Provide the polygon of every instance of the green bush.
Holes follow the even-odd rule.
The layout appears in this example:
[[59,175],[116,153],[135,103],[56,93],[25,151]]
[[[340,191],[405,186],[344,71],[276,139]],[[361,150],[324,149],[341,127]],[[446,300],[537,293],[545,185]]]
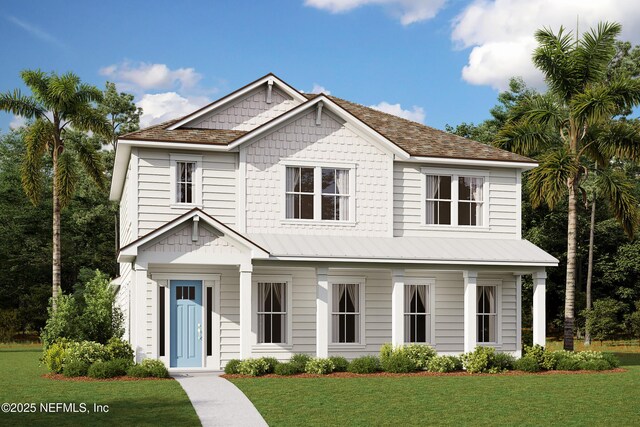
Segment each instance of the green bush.
[[622,318],[622,313],[625,311],[626,305],[612,298],[606,298],[594,301],[592,309],[582,311],[586,321],[586,325],[593,339],[602,341],[611,338],[621,330]]
[[49,347],[44,350],[42,359],[42,363],[47,367],[50,372],[57,373],[62,373],[66,357],[66,351],[70,344],[67,340],[62,339],[55,343],[52,343]]
[[263,360],[267,363],[268,367],[266,373],[269,374],[274,373],[275,369],[276,366],[280,363],[276,358],[270,357],[264,357]]
[[154,359],[144,359],[140,365],[150,374],[147,376],[158,378],[169,378],[169,373],[166,367],[162,361]]
[[584,370],[591,370],[598,371],[610,369],[610,365],[606,360],[602,359],[594,359],[592,360],[583,361],[579,362],[579,369]]
[[64,363],[65,364],[75,361],[83,362],[88,366],[98,361],[105,361],[109,359],[109,356],[105,348],[105,346],[99,343],[91,341],[84,341],[80,342],[74,342],[70,343],[66,351],[66,355]]
[[545,347],[536,344],[532,346],[524,346],[523,356],[527,356],[535,359],[539,366],[543,366],[546,354],[549,353],[545,349]]
[[133,360],[134,352],[131,346],[128,342],[121,339],[117,337],[112,337],[105,346],[105,348],[107,355],[110,360],[117,359],[126,359]]
[[239,374],[239,366],[241,362],[241,360],[237,359],[233,359],[226,363],[224,370],[225,374]]
[[250,358],[248,359],[242,360],[238,368],[239,373],[243,375],[256,376],[261,376],[267,373],[269,366],[267,362],[263,359]]
[[287,376],[298,374],[300,373],[297,365],[290,362],[286,363],[279,363],[275,368],[274,373],[278,375]]
[[579,370],[580,368],[580,361],[575,359],[576,358],[568,357],[563,357],[558,360],[556,367],[556,370],[561,370],[570,371]]
[[416,364],[408,355],[408,354],[402,351],[394,351],[383,359],[381,357],[380,363],[382,370],[386,372],[395,373],[404,373],[413,372],[417,370]]
[[126,372],[127,376],[139,378],[143,378],[150,377],[150,372],[141,365],[137,364],[132,366]]
[[305,370],[306,365],[311,359],[312,358],[308,355],[304,354],[294,354],[290,359],[290,363],[294,365],[296,368],[297,373],[303,373]]
[[418,369],[424,370],[427,369],[430,359],[436,356],[436,352],[434,348],[426,344],[411,344],[402,347],[402,352],[406,354],[408,358],[412,360]]
[[602,353],[602,357],[609,365],[610,369],[618,368],[620,366],[620,362],[618,358],[612,353]]
[[114,359],[106,362],[98,361],[91,365],[88,370],[88,376],[92,378],[101,379],[106,379],[126,375],[127,370],[132,364],[130,359]]
[[73,377],[86,376],[90,365],[86,362],[81,360],[73,360],[65,363],[63,370],[63,375],[67,377]]
[[393,355],[396,350],[391,343],[385,343],[381,346],[379,354],[380,362],[381,364],[385,364],[388,359]]
[[361,374],[373,373],[380,370],[380,362],[378,358],[374,356],[362,356],[351,361],[347,370],[352,373]]
[[345,358],[341,356],[331,356],[330,358],[334,365],[334,372],[345,372],[348,370],[349,364],[348,360]]
[[305,368],[305,372],[311,374],[315,374],[324,375],[329,374],[334,371],[335,366],[331,359],[325,358],[313,358],[306,364]]
[[21,328],[17,309],[7,309],[5,310],[0,310],[0,342],[11,342],[14,336]]
[[430,372],[437,372],[444,373],[457,371],[462,370],[462,364],[461,360],[457,357],[453,356],[434,356],[429,362],[427,369]]
[[473,352],[462,354],[461,358],[464,368],[470,373],[494,373],[498,371],[493,369],[492,363],[495,356],[495,349],[491,347],[477,346],[476,347]]
[[494,368],[501,372],[513,369],[515,364],[515,358],[511,354],[505,353],[496,353],[493,358],[492,365]]
[[84,339],[84,334],[82,333],[80,321],[80,308],[74,296],[61,294],[56,300],[57,309],[54,311],[50,303],[48,310],[48,318],[46,324],[41,333],[41,339],[46,350],[50,344],[58,341],[62,338],[75,341],[79,341]]
[[518,370],[528,372],[537,372],[541,369],[540,365],[535,357],[531,356],[524,356],[515,362],[515,368]]

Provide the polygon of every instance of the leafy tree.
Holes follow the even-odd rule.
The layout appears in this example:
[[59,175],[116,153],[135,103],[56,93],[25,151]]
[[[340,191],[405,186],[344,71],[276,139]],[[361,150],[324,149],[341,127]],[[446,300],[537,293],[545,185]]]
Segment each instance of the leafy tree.
[[26,130],[25,139],[26,151],[22,168],[22,185],[28,197],[35,205],[41,196],[43,184],[43,165],[49,155],[52,163],[53,247],[52,289],[54,309],[61,287],[61,211],[70,201],[76,187],[78,178],[78,164],[82,165],[90,177],[100,186],[104,186],[103,166],[99,155],[95,149],[81,139],[67,139],[72,129],[109,135],[109,128],[104,117],[93,107],[93,103],[102,99],[102,93],[95,87],[82,83],[78,77],[72,73],[60,75],[53,73],[47,74],[39,70],[26,70],[21,73],[22,79],[32,92],[32,96],[25,96],[18,90],[0,94],[0,110],[24,117],[33,121]]
[[130,94],[122,92],[118,93],[115,84],[111,82],[106,82],[102,100],[98,104],[97,110],[108,119],[110,129],[108,137],[108,141],[112,146],[115,151],[118,136],[127,133],[135,131],[139,129],[139,121],[142,114],[142,109],[135,106],[134,101],[134,96]]
[[615,334],[621,332],[622,314],[626,307],[624,304],[612,298],[606,298],[595,301],[591,310],[585,310],[584,315],[586,319],[586,323],[594,338],[603,341],[603,340],[613,338]]
[[640,301],[636,301],[635,306],[636,310],[628,316],[628,321],[630,328],[631,334],[640,340]]
[[[606,158],[637,156],[638,146],[637,134],[627,132],[629,127],[610,126],[611,118],[640,103],[640,82],[625,76],[616,76],[610,80],[606,79],[608,65],[615,55],[615,39],[622,27],[615,23],[602,23],[576,40],[561,27],[556,35],[551,29],[538,30],[535,35],[538,45],[533,55],[534,64],[543,72],[549,89],[547,93],[528,96],[519,104],[499,133],[496,142],[498,146],[526,155],[539,154],[540,166],[529,173],[528,183],[533,208],[545,203],[552,208],[567,196],[568,221],[567,230],[567,260],[565,292],[564,348],[572,351],[575,317],[575,293],[577,250],[578,201],[581,181],[586,177],[586,166],[582,160],[584,156],[604,165]],[[628,233],[632,235],[636,220],[632,212],[633,197],[614,175],[605,179],[609,190],[607,194],[610,198],[618,219]]]

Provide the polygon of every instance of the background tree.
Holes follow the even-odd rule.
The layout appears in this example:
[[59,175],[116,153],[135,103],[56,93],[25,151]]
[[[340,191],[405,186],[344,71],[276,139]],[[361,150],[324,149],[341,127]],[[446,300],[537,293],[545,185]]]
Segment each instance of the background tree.
[[[608,81],[606,74],[609,64],[615,56],[615,39],[622,29],[617,23],[602,23],[576,40],[561,27],[557,34],[548,29],[538,30],[535,35],[538,45],[533,55],[534,64],[542,71],[549,89],[546,94],[527,96],[517,107],[505,126],[500,130],[497,140],[499,146],[527,155],[552,148],[539,157],[540,166],[529,173],[528,182],[533,207],[545,203],[552,208],[567,196],[568,223],[567,228],[567,264],[565,289],[564,332],[564,348],[573,351],[574,344],[576,261],[577,257],[578,199],[581,192],[580,184],[587,174],[582,157],[591,157],[594,162],[601,161],[603,156],[625,158],[635,147],[626,139],[609,140],[598,136],[606,133],[606,126],[613,117],[622,111],[631,109],[640,103],[640,82],[620,75]],[[628,213],[620,212],[619,218],[627,230],[631,223]],[[618,188],[612,194],[622,193],[624,189]],[[625,204],[618,204],[616,208],[625,209]],[[612,180],[609,184],[614,185],[619,181]]]
[[78,164],[82,165],[90,177],[100,186],[104,186],[103,166],[99,155],[95,149],[81,140],[68,140],[67,135],[74,129],[78,131],[89,131],[105,135],[109,135],[109,127],[104,117],[94,108],[93,103],[102,99],[102,93],[95,87],[82,83],[74,73],[68,73],[60,76],[55,73],[47,74],[39,70],[26,70],[21,73],[22,79],[32,92],[32,96],[25,96],[18,90],[0,94],[0,110],[12,113],[32,120],[25,134],[26,149],[22,169],[22,185],[27,195],[35,205],[42,194],[43,178],[43,164],[47,156],[51,157],[52,171],[52,220],[53,224],[52,255],[52,292],[55,311],[55,301],[61,290],[61,268],[60,221],[62,208],[69,203],[76,187],[78,175]]
[[108,119],[110,131],[106,141],[111,144],[112,148],[116,149],[118,136],[127,133],[135,131],[139,129],[139,121],[143,111],[141,108],[135,106],[134,101],[134,96],[130,94],[122,92],[118,93],[115,84],[111,82],[106,82],[102,100],[98,103],[97,110]]

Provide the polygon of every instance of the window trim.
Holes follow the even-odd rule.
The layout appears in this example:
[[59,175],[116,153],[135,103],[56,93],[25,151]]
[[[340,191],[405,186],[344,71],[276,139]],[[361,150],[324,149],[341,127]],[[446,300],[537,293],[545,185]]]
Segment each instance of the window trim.
[[[366,281],[365,277],[349,276],[328,276],[328,314],[329,320],[328,324],[329,330],[328,329],[329,338],[328,342],[329,350],[334,349],[342,350],[357,349],[361,349],[366,347],[366,307],[365,303],[366,299]],[[333,326],[333,284],[358,284],[359,288],[359,304],[360,328],[359,333],[360,341],[353,343],[344,343],[334,342],[332,334]]]
[[425,343],[435,347],[436,343],[435,335],[436,337],[436,280],[433,278],[405,278],[403,292],[403,324],[402,342],[406,344],[412,344],[405,341],[404,316],[407,314],[404,307],[405,296],[404,298],[407,287],[411,285],[426,285],[429,289],[429,298],[430,328],[430,341]]
[[[489,189],[490,171],[471,169],[457,169],[422,167],[421,170],[421,227],[427,229],[445,231],[490,231],[489,220]],[[426,224],[426,187],[427,175],[447,176],[451,176],[451,224]],[[482,225],[458,225],[459,182],[459,177],[483,178]]]
[[[477,335],[477,329],[476,330],[476,342],[478,346],[489,346],[497,348],[501,347],[503,343],[502,334],[503,327],[502,326],[502,295],[503,281],[496,279],[478,279],[476,285],[477,287],[484,286],[494,286],[496,289],[496,329],[495,333],[496,341],[490,342],[482,342],[478,341],[479,337]],[[475,304],[476,326],[477,327],[477,318],[478,314],[477,307],[477,296],[476,298]],[[478,296],[477,289],[476,291]]]
[[[292,335],[293,326],[292,299],[292,275],[252,275],[252,288],[251,292],[252,302],[251,310],[252,316],[252,350],[259,351],[264,350],[277,352],[281,351],[285,352],[290,350],[293,346]],[[258,343],[258,283],[285,283],[286,290],[286,341],[283,343]]]
[[[347,162],[326,161],[312,160],[285,160],[280,162],[281,168],[280,176],[281,178],[281,209],[280,220],[281,224],[292,224],[350,226],[356,225],[356,164]],[[286,183],[288,167],[314,168],[314,210],[313,219],[306,219],[286,218],[286,212],[287,188]],[[349,192],[348,190],[349,203],[348,220],[322,220],[322,169],[341,169],[349,171]]]
[[[181,154],[170,153],[170,207],[175,208],[190,209],[196,207],[203,208],[202,195],[202,161],[203,155]],[[194,203],[181,203],[177,201],[177,162],[190,162],[195,163],[194,180],[193,184],[194,188]]]

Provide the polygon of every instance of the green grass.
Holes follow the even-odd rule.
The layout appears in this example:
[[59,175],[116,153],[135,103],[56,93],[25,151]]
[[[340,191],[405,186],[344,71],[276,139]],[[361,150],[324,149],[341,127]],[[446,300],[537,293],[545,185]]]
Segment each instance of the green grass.
[[39,365],[41,350],[40,345],[0,345],[0,404],[5,402],[24,403],[85,403],[92,409],[94,403],[109,406],[109,413],[43,413],[38,411],[34,413],[9,414],[0,412],[0,425],[40,425],[55,426],[78,425],[157,425],[161,423],[168,426],[179,425],[199,425],[199,420],[186,394],[175,380],[119,382],[77,382],[53,380],[41,377],[47,370]]
[[[610,373],[506,376],[390,377],[333,378],[241,378],[232,380],[252,401],[268,423],[273,426],[396,425],[606,425],[626,426],[637,425],[640,418],[640,402],[638,395],[640,384],[640,348],[629,345],[628,351],[619,355],[628,373]],[[591,349],[600,350],[599,343]]]

